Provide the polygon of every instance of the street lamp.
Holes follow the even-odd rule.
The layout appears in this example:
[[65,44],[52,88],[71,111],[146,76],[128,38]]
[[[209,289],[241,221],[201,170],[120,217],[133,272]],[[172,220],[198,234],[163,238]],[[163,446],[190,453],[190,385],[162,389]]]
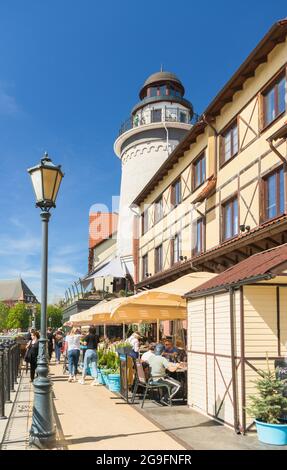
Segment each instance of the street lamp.
[[62,179],[64,175],[61,170],[61,166],[55,166],[46,152],[39,165],[32,168],[28,169],[31,179],[36,198],[36,207],[41,208],[42,230],[42,264],[41,287],[41,321],[39,346],[39,350],[37,362],[37,378],[33,381],[34,389],[34,401],[32,421],[30,432],[30,443],[38,447],[50,447],[55,441],[56,432],[55,427],[52,408],[52,384],[48,374],[47,341],[47,277],[48,255],[48,224],[50,217],[50,209],[56,206],[55,202]]

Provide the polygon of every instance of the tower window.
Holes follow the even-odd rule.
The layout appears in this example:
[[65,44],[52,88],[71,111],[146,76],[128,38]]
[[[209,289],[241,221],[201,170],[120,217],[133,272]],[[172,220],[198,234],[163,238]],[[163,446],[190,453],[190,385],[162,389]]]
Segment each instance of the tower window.
[[151,122],[161,122],[162,118],[162,110],[160,109],[153,109],[151,112]]

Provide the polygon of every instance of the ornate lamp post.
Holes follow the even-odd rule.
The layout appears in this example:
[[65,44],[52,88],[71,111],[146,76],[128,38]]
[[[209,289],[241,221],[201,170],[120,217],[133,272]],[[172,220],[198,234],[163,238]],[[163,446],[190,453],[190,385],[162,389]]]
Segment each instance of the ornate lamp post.
[[64,175],[61,170],[61,166],[55,166],[52,162],[47,153],[42,157],[40,164],[28,170],[31,178],[36,198],[36,207],[41,208],[42,230],[42,264],[41,287],[41,322],[38,359],[37,360],[37,370],[38,377],[33,381],[34,389],[34,401],[32,421],[32,425],[30,431],[30,443],[38,447],[50,447],[55,441],[55,427],[52,409],[52,384],[48,376],[47,339],[46,333],[47,329],[47,278],[48,256],[48,224],[50,217],[50,209],[56,206],[55,202],[62,179]]

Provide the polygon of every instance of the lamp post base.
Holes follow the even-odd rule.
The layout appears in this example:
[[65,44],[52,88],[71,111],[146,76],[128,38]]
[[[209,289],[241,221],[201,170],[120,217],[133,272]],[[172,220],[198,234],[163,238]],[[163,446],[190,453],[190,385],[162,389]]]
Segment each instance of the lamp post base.
[[40,448],[47,448],[55,446],[56,440],[56,428],[53,417],[52,390],[52,385],[50,379],[47,377],[39,377],[34,380],[34,401],[32,421],[32,425],[30,431],[30,437],[29,439],[30,445]]

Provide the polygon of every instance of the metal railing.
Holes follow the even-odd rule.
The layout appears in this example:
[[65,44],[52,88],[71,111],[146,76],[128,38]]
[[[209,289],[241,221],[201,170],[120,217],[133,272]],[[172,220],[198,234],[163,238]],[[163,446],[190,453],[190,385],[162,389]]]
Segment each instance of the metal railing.
[[148,124],[159,122],[178,122],[192,125],[199,121],[199,114],[194,113],[191,119],[188,111],[178,107],[164,107],[162,108],[157,108],[146,110],[142,110],[134,115],[129,117],[121,126],[119,131],[119,135],[121,135],[125,132],[134,128],[142,126]]
[[19,377],[21,360],[20,355],[20,345],[14,340],[4,339],[0,344],[0,419],[5,419],[5,403],[11,403],[11,398],[10,393],[15,391],[14,388],[15,384],[17,384],[17,377]]

